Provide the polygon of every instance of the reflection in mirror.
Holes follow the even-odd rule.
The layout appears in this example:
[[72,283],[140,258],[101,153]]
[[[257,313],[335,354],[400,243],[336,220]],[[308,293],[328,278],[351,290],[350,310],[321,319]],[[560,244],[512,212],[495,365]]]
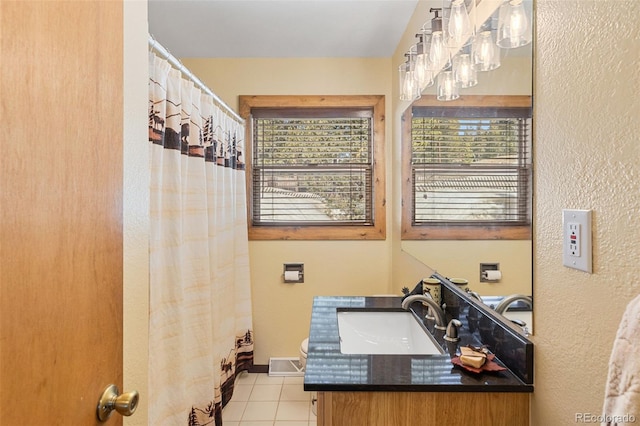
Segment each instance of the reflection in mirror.
[[[467,279],[469,291],[478,293],[488,306],[496,306],[504,297],[516,294],[532,296],[532,261],[531,182],[532,152],[531,125],[533,71],[532,42],[515,48],[499,48],[499,67],[486,65],[487,72],[476,64],[476,84],[459,90],[459,98],[452,101],[437,101],[437,75],[433,74],[433,84],[422,89],[420,98],[415,100],[403,116],[402,149],[403,199],[402,250],[445,277]],[[496,4],[491,18],[476,27],[483,29],[474,35],[477,42],[490,31],[494,44],[504,29],[499,22],[500,6],[524,7],[532,25],[533,0],[518,1],[468,0],[463,4]],[[408,56],[408,60],[429,47],[434,21],[426,19],[425,26],[417,31],[419,35]],[[519,299],[503,315],[527,323],[528,332],[532,332],[531,308]],[[496,143],[485,138],[491,132],[502,135],[516,128],[520,133],[515,140],[507,138]],[[429,3],[432,8],[443,8],[445,18],[451,14],[447,7],[448,0],[437,0]],[[483,272],[481,264],[490,264],[493,271],[489,280]],[[489,123],[507,123],[507,119],[515,121],[506,128],[498,128]],[[457,50],[453,53],[473,53],[473,45]],[[484,216],[476,223],[469,223],[469,215]],[[419,142],[426,126],[429,134]],[[423,119],[420,130],[416,121],[421,115]],[[505,146],[515,147],[515,151],[504,151]],[[510,44],[502,40],[501,46]],[[522,44],[521,40],[512,44]]]

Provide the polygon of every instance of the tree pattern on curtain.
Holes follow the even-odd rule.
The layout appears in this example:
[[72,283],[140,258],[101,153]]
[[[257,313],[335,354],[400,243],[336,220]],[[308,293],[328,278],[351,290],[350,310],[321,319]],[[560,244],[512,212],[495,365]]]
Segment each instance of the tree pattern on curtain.
[[149,425],[222,425],[221,411],[232,395],[236,374],[253,365],[253,346],[243,145],[244,125],[215,104],[212,97],[202,92],[164,60],[150,53],[149,130],[151,179],[150,186],[150,219],[149,386]]

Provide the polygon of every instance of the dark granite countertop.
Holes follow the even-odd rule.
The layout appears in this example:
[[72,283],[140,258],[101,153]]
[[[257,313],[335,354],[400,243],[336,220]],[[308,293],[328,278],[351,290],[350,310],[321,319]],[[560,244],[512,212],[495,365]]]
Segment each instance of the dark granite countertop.
[[306,370],[304,380],[304,390],[309,391],[374,391],[413,392],[533,392],[533,385],[526,384],[510,371],[474,373],[468,372],[452,364],[441,334],[435,333],[436,340],[440,343],[445,353],[441,355],[366,355],[341,353],[337,317],[337,308],[390,309],[401,309],[401,297],[318,296],[314,298],[310,330]]

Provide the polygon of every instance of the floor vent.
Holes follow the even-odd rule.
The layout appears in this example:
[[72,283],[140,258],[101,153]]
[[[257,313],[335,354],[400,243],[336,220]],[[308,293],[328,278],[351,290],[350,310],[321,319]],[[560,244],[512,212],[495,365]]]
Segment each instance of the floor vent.
[[269,363],[269,376],[304,376],[304,370],[301,366],[298,358],[270,358]]

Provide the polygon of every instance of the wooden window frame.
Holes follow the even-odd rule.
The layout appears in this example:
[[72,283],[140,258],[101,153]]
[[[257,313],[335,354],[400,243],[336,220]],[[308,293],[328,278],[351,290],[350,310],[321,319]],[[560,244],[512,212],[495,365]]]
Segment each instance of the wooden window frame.
[[[241,95],[239,98],[240,114],[246,121],[245,129],[246,151],[246,170],[248,229],[249,240],[384,240],[386,236],[385,159],[385,95],[345,95],[323,96],[305,95],[301,96],[291,95]],[[253,142],[251,108],[334,108],[369,108],[373,110],[373,169],[372,173],[373,209],[373,223],[369,225],[304,225],[262,226],[253,224],[253,195],[252,156]]]
[[[414,225],[413,218],[412,163],[412,138],[411,131],[413,107],[444,107],[443,102],[438,100],[433,96],[423,96],[412,104],[402,115],[402,203],[401,240],[530,240],[532,236],[532,223],[525,225],[508,225],[504,224],[488,225],[484,224],[480,225],[426,224]],[[461,97],[457,100],[446,102],[446,107],[486,107],[490,108],[507,107],[532,107],[532,96],[488,96],[469,96]],[[529,186],[533,187],[532,181]]]

